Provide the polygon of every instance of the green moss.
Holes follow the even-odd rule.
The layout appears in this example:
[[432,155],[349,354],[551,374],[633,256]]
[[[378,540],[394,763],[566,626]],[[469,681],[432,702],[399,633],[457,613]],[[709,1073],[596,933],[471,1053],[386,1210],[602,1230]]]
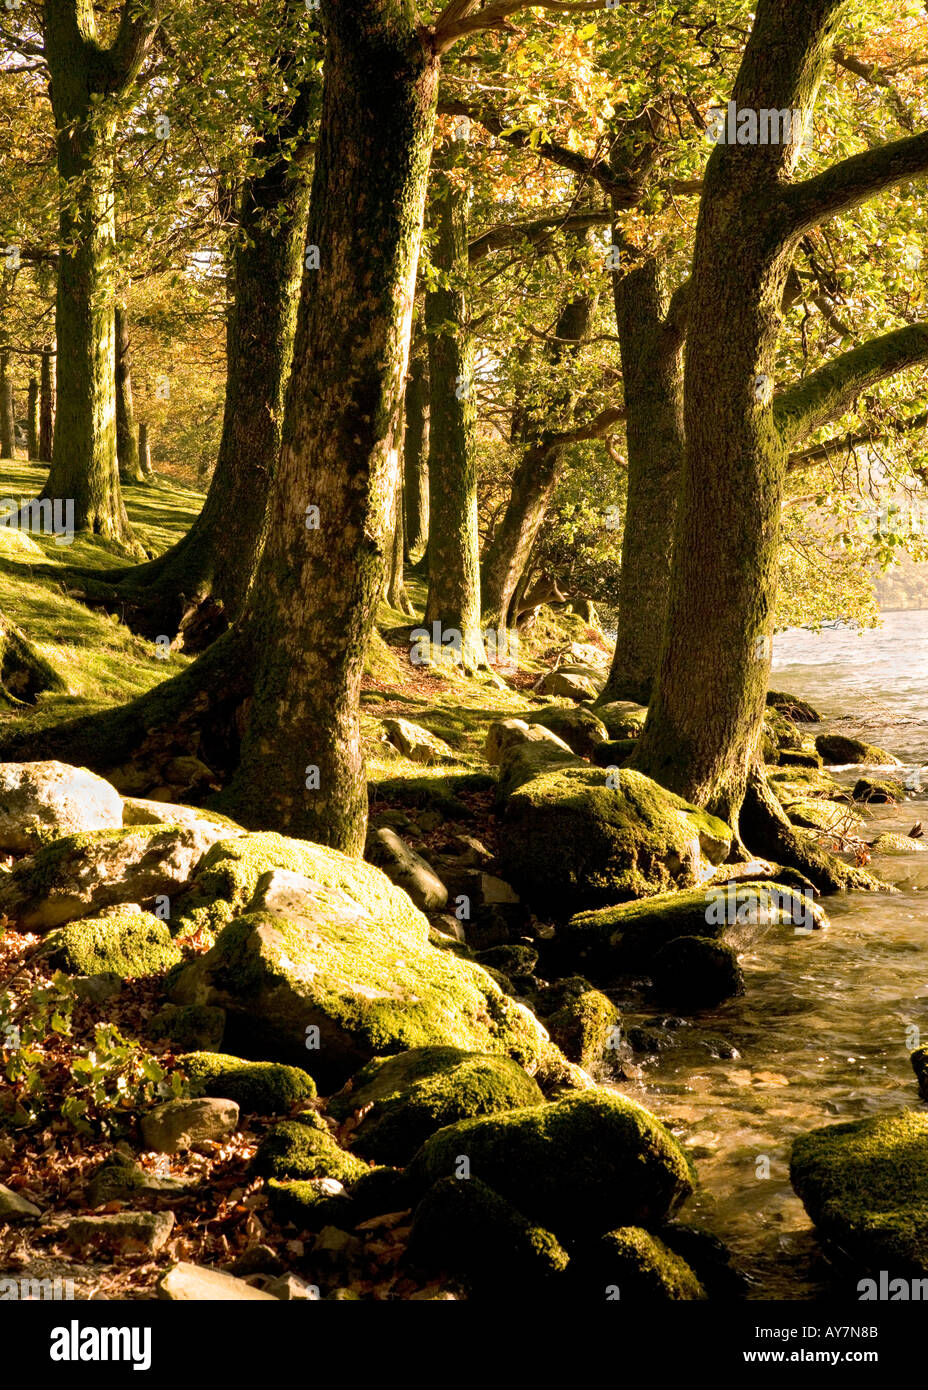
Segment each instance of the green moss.
[[906,1110],[896,1114],[865,1119],[822,1128],[798,1137],[793,1146],[790,1168],[791,1183],[820,1231],[860,1264],[873,1269],[888,1268],[895,1274],[928,1274],[928,1113]]
[[[216,1048],[221,1042],[225,1026],[225,1015],[223,1010],[203,1005],[164,1005],[149,1023],[145,1032],[153,1039],[166,1039],[173,1043],[177,1049],[188,1051]],[[165,981],[167,986],[170,974]]]
[[603,722],[594,711],[582,706],[567,708],[559,706],[550,706],[540,710],[527,712],[523,717],[528,724],[539,724],[559,736],[579,756],[589,756],[598,745],[608,742],[609,734]]
[[887,832],[883,832],[870,845],[871,854],[904,854],[925,852],[928,847],[920,838],[914,838],[904,835]]
[[815,740],[816,749],[826,763],[834,765],[856,764],[871,765],[898,765],[898,761],[893,755],[864,741],[843,735],[831,733],[818,735]]
[[265,1185],[264,1191],[268,1197],[272,1213],[276,1220],[282,1223],[292,1223],[300,1230],[316,1232],[331,1224],[343,1230],[347,1223],[354,1221],[354,1208],[351,1199],[346,1196],[330,1194],[311,1180],[283,1180],[272,1178]]
[[639,1227],[629,1226],[609,1232],[574,1258],[571,1265],[571,1283],[579,1286],[590,1300],[618,1299],[624,1302],[649,1302],[704,1300],[708,1295],[690,1266],[658,1238]]
[[610,739],[615,740],[638,739],[647,715],[647,707],[630,701],[613,701],[596,705],[595,712],[606,728]]
[[352,1135],[352,1147],[363,1156],[384,1164],[401,1165],[409,1161],[421,1144],[439,1128],[465,1118],[544,1103],[538,1084],[507,1057],[467,1052],[450,1046],[413,1049],[393,1057],[373,1059],[354,1079],[350,1089],[331,1099],[328,1110],[338,1120],[358,1111],[368,1112]]
[[900,782],[893,779],[877,779],[861,778],[856,782],[852,794],[854,802],[872,803],[876,804],[898,802],[905,800],[905,786]]
[[83,856],[102,846],[116,846],[126,840],[137,836],[142,842],[148,837],[159,835],[170,829],[182,829],[159,824],[87,831],[53,840],[39,848],[34,855],[20,861],[13,870],[5,889],[23,901],[37,901],[50,895],[57,890],[66,889],[75,876],[79,876]]
[[406,1255],[412,1264],[434,1272],[447,1271],[468,1281],[474,1293],[491,1296],[517,1289],[522,1294],[561,1275],[568,1265],[568,1256],[552,1232],[530,1222],[513,1206],[476,1177],[463,1181],[448,1176],[435,1184],[417,1206]]
[[826,832],[833,832],[841,828],[857,825],[863,823],[863,817],[850,806],[833,801],[814,798],[804,798],[786,804],[785,811],[791,823],[798,826]]
[[471,1176],[480,1179],[516,1206],[528,1218],[555,1232],[560,1239],[602,1232],[620,1225],[657,1223],[692,1192],[691,1175],[687,1159],[670,1134],[650,1112],[614,1092],[594,1088],[545,1105],[457,1123],[435,1133],[418,1152],[409,1168],[410,1177],[424,1189],[445,1176],[458,1177],[465,1160]]
[[805,750],[794,751],[796,750],[780,749],[778,759],[780,767],[787,767],[793,769],[803,769],[820,770],[823,765],[823,759],[819,753]]
[[321,845],[272,833],[255,833],[215,843],[204,858],[189,890],[178,900],[174,929],[185,932],[200,929],[215,932],[245,909],[252,898],[263,874],[275,868],[305,875],[324,888],[340,890],[372,914],[385,915],[388,921],[397,924],[405,918],[409,903],[379,870]]
[[731,842],[731,831],[721,820],[685,802],[638,772],[623,768],[612,775],[614,786],[607,785],[606,774],[579,763],[562,766],[533,778],[513,793],[505,804],[500,856],[504,875],[526,900],[554,914],[647,896],[672,887],[687,887],[704,874],[707,860],[717,863],[724,859]]
[[125,911],[94,918],[84,918],[58,929],[47,938],[51,944],[50,963],[69,974],[84,975],[111,972],[125,978],[162,974],[182,959],[181,952],[172,939],[166,923],[149,913]]
[[276,1124],[269,1129],[259,1145],[252,1164],[254,1173],[269,1178],[293,1178],[306,1179],[333,1178],[347,1185],[361,1177],[368,1170],[368,1165],[339,1146],[321,1118],[313,1112],[306,1112],[299,1117]]
[[575,976],[552,985],[540,993],[537,1007],[553,1041],[569,1060],[589,1069],[615,1056],[614,1048],[610,1053],[608,1046],[613,1030],[620,1021],[619,1012],[609,999],[582,977]]
[[194,1051],[181,1056],[177,1061],[187,1075],[190,1095],[225,1098],[235,1101],[245,1113],[263,1115],[289,1112],[297,1102],[315,1098],[316,1088],[312,1076],[299,1068],[271,1062],[248,1061],[216,1052]]

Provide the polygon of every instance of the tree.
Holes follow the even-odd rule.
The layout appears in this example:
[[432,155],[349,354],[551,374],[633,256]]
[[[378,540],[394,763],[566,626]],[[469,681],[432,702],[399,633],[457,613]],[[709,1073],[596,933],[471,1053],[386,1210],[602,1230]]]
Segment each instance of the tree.
[[[780,515],[789,448],[803,431],[839,414],[863,387],[926,357],[928,329],[916,324],[843,355],[777,400],[774,388],[774,358],[781,325],[780,306],[798,241],[809,229],[895,184],[928,171],[928,135],[912,136],[845,159],[806,181],[790,181],[802,134],[794,131],[791,139],[767,144],[718,143],[707,164],[696,234],[688,303],[684,412],[686,444],[666,629],[659,676],[633,765],[670,788],[736,823],[761,722],[769,672]],[[811,111],[843,10],[842,0],[815,0],[799,11],[784,0],[761,0],[732,93],[737,111]],[[725,332],[719,334],[719,305],[725,305]]]
[[153,42],[159,20],[160,0],[124,0],[115,39],[108,49],[100,44],[92,0],[46,0],[44,11],[45,56],[51,76],[50,93],[55,121],[58,169],[61,186],[57,304],[57,419],[50,473],[42,496],[73,499],[76,530],[88,530],[129,546],[133,539],[120,493],[116,450],[114,280],[115,237],[113,147],[121,99],[134,87]]
[[0,357],[0,457],[11,459],[15,457],[15,425],[13,384],[10,372],[9,352],[1,352]]
[[115,307],[115,384],[116,442],[118,469],[121,482],[136,483],[144,480],[139,459],[132,389],[130,340],[127,308],[124,300],[117,300]]
[[428,473],[430,392],[428,370],[428,355],[422,342],[417,351],[412,351],[404,401],[404,497],[406,556],[411,561],[420,560],[427,544],[429,519],[429,482]]
[[52,458],[56,409],[54,351],[46,346],[42,351],[40,382],[40,415],[38,457],[45,462],[50,462]]
[[27,456],[30,461],[36,461],[40,458],[39,445],[40,422],[39,411],[39,381],[33,372],[29,377],[27,405]]

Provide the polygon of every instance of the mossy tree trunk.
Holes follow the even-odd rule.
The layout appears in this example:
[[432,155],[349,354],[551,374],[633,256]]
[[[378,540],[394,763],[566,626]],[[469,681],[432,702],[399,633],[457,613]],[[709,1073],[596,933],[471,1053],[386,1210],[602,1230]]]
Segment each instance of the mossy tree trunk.
[[116,447],[115,376],[115,294],[114,145],[118,101],[134,85],[151,46],[158,23],[159,0],[125,0],[116,37],[110,48],[101,47],[91,0],[47,0],[44,9],[45,54],[51,77],[50,92],[55,123],[60,196],[58,278],[56,308],[58,420],[49,475],[42,496],[73,500],[75,526],[129,546],[134,543],[120,492]]
[[137,483],[144,480],[139,458],[135,421],[131,372],[131,349],[127,308],[123,301],[117,301],[115,308],[115,387],[117,460],[120,480],[125,483]]
[[480,627],[480,592],[476,449],[476,396],[473,340],[469,322],[468,289],[469,278],[468,217],[470,195],[465,164],[458,153],[446,154],[432,184],[430,211],[438,234],[433,260],[439,283],[425,295],[425,321],[428,334],[430,409],[428,474],[430,487],[428,547],[429,581],[424,623],[429,630],[438,622],[443,638],[453,649],[464,670],[473,671],[486,663]]
[[309,243],[320,248],[320,268],[304,276],[281,451],[264,551],[241,625],[253,649],[255,691],[242,741],[240,766],[227,795],[232,813],[249,825],[270,826],[360,855],[364,847],[368,799],[360,739],[359,698],[364,659],[383,582],[397,484],[399,431],[438,84],[438,61],[406,5],[396,0],[361,0],[349,6],[322,1],[327,38],[322,115],[317,143],[309,225]]
[[10,705],[34,704],[40,694],[48,691],[67,692],[67,683],[37,650],[24,633],[0,613],[0,702]]
[[429,486],[428,463],[429,439],[429,408],[430,396],[427,346],[423,343],[412,356],[406,386],[404,410],[404,505],[406,556],[411,563],[420,559],[427,545],[429,520]]
[[41,457],[39,449],[40,420],[39,382],[34,373],[30,376],[28,387],[27,416],[27,456],[30,461],[37,461]]
[[[557,396],[543,424],[532,414],[525,402],[518,402],[513,421],[525,448],[514,473],[508,503],[482,558],[481,575],[484,622],[493,627],[503,627],[514,618],[514,597],[566,460],[565,427],[573,412],[576,394],[569,388]],[[568,354],[573,354],[587,334],[598,302],[594,295],[572,295],[562,308],[554,332],[555,341],[547,346],[550,368],[554,373]]]
[[140,470],[147,479],[153,475],[150,446],[149,427],[146,422],[139,422],[138,429],[138,450]]
[[614,297],[623,373],[628,471],[626,512],[622,543],[616,645],[609,676],[599,701],[630,700],[648,704],[659,660],[668,602],[677,496],[682,478],[684,446],[683,407],[683,331],[679,316],[669,316],[671,300],[662,263],[655,256],[623,276],[614,272]]
[[38,458],[46,463],[50,463],[52,456],[55,425],[56,405],[55,386],[55,352],[47,346],[42,351],[40,381],[40,421]]
[[9,367],[9,354],[4,352],[0,354],[0,457],[11,459],[15,458],[15,418],[13,385]]

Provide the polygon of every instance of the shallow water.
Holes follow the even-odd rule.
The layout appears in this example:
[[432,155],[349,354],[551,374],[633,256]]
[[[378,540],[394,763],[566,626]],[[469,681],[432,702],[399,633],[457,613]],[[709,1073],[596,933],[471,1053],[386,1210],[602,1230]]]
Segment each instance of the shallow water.
[[[775,927],[744,960],[747,994],[672,1030],[675,1046],[644,1062],[641,1082],[621,1082],[621,1090],[648,1105],[668,1123],[696,1160],[701,1188],[684,1210],[687,1221],[711,1229],[732,1248],[734,1262],[750,1281],[750,1298],[824,1298],[848,1287],[837,1283],[787,1175],[793,1137],[821,1125],[911,1106],[922,1108],[909,1058],[914,1024],[928,1043],[928,853],[874,857],[869,868],[904,890],[897,895],[846,894],[821,900],[832,921],[829,930],[805,935]],[[857,732],[899,756],[913,768],[928,765],[928,611],[886,614],[884,629],[859,636],[839,627],[817,634],[791,631],[776,638],[772,686],[807,699],[829,718],[827,724],[800,726],[811,734],[830,728]],[[906,833],[917,819],[928,819],[925,789],[902,805],[871,808],[863,835],[871,840],[884,828]],[[622,1002],[626,1026],[656,1017],[655,1010],[632,996]],[[738,1057],[713,1055],[734,1047]],[[857,769],[840,776],[853,784]]]

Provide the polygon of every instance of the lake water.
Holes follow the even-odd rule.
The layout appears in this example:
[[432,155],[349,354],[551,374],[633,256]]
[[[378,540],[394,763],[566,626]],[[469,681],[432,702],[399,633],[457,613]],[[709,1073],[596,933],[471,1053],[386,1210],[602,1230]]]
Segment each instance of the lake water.
[[[811,1299],[848,1294],[822,1252],[809,1219],[788,1182],[789,1153],[795,1135],[819,1126],[910,1106],[922,1108],[909,1058],[912,1025],[928,1043],[928,857],[928,853],[873,858],[870,869],[903,889],[897,895],[845,894],[821,900],[832,922],[829,930],[797,936],[786,928],[773,929],[742,962],[747,980],[747,994],[672,1030],[676,1045],[643,1063],[640,1081],[623,1082],[620,1087],[659,1114],[693,1155],[701,1187],[683,1210],[686,1221],[711,1229],[732,1248],[735,1265],[749,1278],[751,1299]],[[882,629],[860,635],[845,628],[787,632],[775,639],[772,686],[807,699],[827,717],[825,725],[801,725],[806,734],[831,729],[856,733],[898,755],[913,769],[928,764],[928,611],[887,613]],[[906,833],[917,819],[928,819],[925,790],[898,806],[870,808],[862,835],[871,840],[884,828]],[[656,1017],[639,996],[618,999],[627,1026]],[[854,782],[860,771],[850,770],[838,779]]]

